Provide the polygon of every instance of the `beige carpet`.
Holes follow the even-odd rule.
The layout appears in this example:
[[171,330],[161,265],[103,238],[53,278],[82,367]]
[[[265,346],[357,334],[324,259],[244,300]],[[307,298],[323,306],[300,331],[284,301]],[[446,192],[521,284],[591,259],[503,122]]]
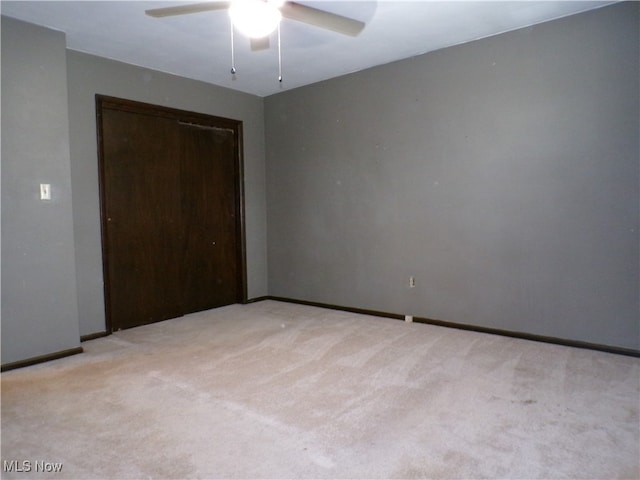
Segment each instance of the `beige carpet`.
[[[4,478],[158,478],[609,478],[639,478],[639,443],[640,359],[572,348],[276,302],[266,301],[244,306],[235,305],[122,332],[83,344],[86,353],[50,363],[2,373],[2,458]],[[49,465],[62,463],[60,473],[36,472]],[[30,468],[29,472],[18,472],[16,466]]]

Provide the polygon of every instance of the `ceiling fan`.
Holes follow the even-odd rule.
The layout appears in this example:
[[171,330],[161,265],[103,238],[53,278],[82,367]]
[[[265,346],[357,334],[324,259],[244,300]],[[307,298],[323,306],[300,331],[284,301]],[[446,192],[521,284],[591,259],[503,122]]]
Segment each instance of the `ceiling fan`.
[[163,17],[220,10],[227,10],[231,21],[231,74],[236,75],[234,47],[234,28],[250,38],[252,50],[260,50],[269,48],[269,40],[268,35],[277,29],[278,33],[278,61],[279,73],[278,80],[282,83],[282,71],[280,30],[279,26],[282,18],[293,20],[335,32],[341,34],[355,37],[364,29],[365,23],[357,20],[289,0],[220,0],[214,1],[180,5],[146,10],[146,14],[152,17]]
[[252,39],[264,38],[278,27],[280,20],[283,18],[300,22],[335,32],[341,34],[355,37],[364,29],[365,23],[357,20],[292,1],[282,0],[236,0],[226,1],[220,0],[145,10],[146,14],[153,17],[162,17],[196,13],[219,10],[227,10],[235,28]]

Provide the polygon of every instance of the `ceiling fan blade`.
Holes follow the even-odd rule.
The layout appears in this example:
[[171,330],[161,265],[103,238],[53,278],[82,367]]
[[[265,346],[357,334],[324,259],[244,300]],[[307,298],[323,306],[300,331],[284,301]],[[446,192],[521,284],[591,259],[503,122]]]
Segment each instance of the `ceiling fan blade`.
[[297,3],[292,1],[287,1],[280,9],[283,17],[333,31],[339,33],[355,37],[364,29],[365,23],[360,21]]
[[162,17],[180,15],[225,9],[229,7],[231,1],[214,1],[210,2],[204,2],[160,8],[146,10],[145,13],[150,16],[155,17]]
[[250,38],[250,46],[252,51],[256,51],[265,50],[270,48],[270,43],[269,38],[270,37],[266,36],[262,38]]

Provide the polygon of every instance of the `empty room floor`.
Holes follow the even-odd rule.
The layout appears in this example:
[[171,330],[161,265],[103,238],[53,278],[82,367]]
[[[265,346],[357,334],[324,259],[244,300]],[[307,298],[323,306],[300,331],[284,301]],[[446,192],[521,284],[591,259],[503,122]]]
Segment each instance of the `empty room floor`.
[[233,305],[125,331],[84,343],[85,354],[2,373],[2,478],[152,478],[156,479],[223,478],[634,478],[640,477],[640,359],[631,357],[267,300],[246,305]]

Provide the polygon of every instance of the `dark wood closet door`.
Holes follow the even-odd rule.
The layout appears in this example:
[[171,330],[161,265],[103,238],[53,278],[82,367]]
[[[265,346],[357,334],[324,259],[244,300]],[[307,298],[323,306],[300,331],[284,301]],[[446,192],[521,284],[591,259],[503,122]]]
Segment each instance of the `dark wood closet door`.
[[182,125],[181,140],[183,144],[182,167],[182,212],[185,229],[183,272],[183,304],[185,313],[198,311],[241,301],[241,294],[238,258],[239,233],[236,229],[238,193],[235,180],[236,176],[234,154],[236,148],[234,131],[230,129],[189,125]]
[[107,310],[114,330],[146,324],[182,315],[181,272],[182,238],[181,234],[182,224],[180,204],[180,164],[177,160],[180,144],[174,120],[108,109],[102,111],[104,207],[103,214],[106,218],[105,240],[108,259],[105,272],[108,280]]
[[106,97],[98,97],[97,105],[99,130],[104,272],[107,330],[113,331],[177,317],[188,313],[243,301],[246,294],[242,224],[240,145],[240,122]]

